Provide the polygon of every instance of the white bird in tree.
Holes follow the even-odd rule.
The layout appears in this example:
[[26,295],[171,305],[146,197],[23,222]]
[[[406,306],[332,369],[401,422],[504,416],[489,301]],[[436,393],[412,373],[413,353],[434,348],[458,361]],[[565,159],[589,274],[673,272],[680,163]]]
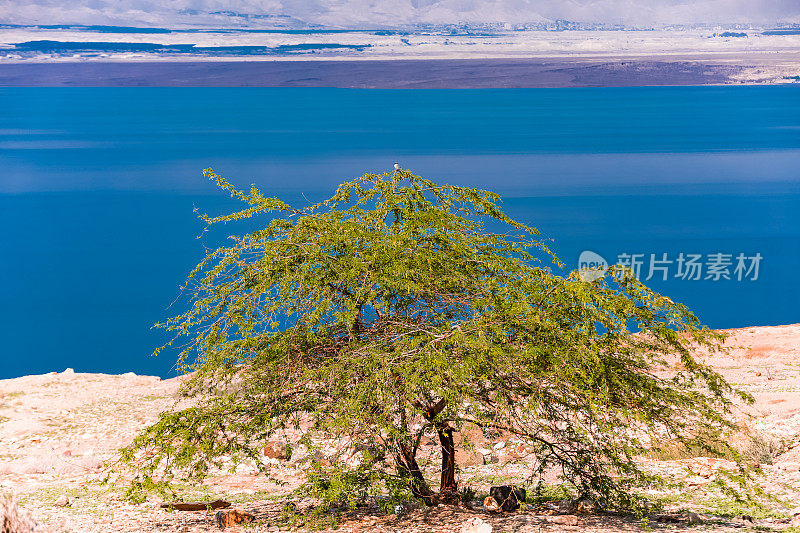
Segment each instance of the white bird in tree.
[[394,165],[394,169],[396,172],[400,170],[401,168],[398,162],[395,162]]

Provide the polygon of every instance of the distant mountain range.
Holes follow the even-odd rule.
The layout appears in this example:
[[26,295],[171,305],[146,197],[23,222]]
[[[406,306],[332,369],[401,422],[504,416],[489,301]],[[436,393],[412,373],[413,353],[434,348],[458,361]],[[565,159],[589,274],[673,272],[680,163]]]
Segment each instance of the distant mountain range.
[[534,24],[562,20],[639,26],[650,25],[709,23],[752,23],[757,24],[800,23],[800,3],[796,0],[460,0],[59,0],[0,0],[0,24],[92,24],[130,26],[199,27],[205,26],[293,28],[324,27],[328,28],[401,27],[420,25],[504,23],[511,24]]

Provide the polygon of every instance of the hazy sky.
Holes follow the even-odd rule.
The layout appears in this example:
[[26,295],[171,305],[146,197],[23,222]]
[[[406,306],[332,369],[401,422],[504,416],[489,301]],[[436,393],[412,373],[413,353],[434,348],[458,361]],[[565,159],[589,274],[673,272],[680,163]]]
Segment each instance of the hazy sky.
[[765,24],[780,22],[800,22],[800,0],[0,0],[0,22],[51,24],[59,23],[137,25],[218,24],[226,20],[225,16],[209,14],[216,11],[230,11],[242,13],[287,15],[305,22],[344,27],[369,25],[396,26],[415,23],[502,22],[529,22],[547,19],[561,19],[638,25],[705,22],[747,22]]

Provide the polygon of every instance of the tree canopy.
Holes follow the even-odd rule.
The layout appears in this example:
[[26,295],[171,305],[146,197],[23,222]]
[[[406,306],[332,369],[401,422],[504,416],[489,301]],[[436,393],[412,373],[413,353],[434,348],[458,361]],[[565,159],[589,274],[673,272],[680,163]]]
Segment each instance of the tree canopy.
[[[256,186],[243,192],[209,169],[205,174],[246,206],[232,214],[202,218],[210,225],[263,216],[261,229],[230,237],[230,243],[212,251],[190,274],[185,288],[192,298],[187,310],[160,325],[173,333],[184,369],[193,372],[180,389],[191,405],[165,413],[123,452],[139,468],[135,485],[144,489],[177,476],[200,479],[223,457],[263,464],[263,444],[283,428],[307,424],[307,444],[322,436],[341,443],[338,454],[326,461],[311,457],[307,488],[328,503],[357,496],[412,495],[430,505],[457,500],[458,482],[454,437],[469,426],[490,434],[514,434],[532,451],[531,480],[556,468],[575,489],[609,507],[629,507],[638,501],[632,489],[656,481],[638,466],[636,457],[665,443],[712,449],[731,424],[727,419],[733,397],[742,395],[692,355],[695,350],[720,350],[722,336],[704,327],[686,307],[650,290],[623,269],[613,269],[592,282],[567,272],[533,228],[506,216],[496,193],[435,183],[406,171],[366,175],[341,185],[329,200],[299,208],[264,195]],[[437,465],[417,460],[420,444],[427,435],[439,441],[441,460]],[[359,453],[359,462],[343,460]]]

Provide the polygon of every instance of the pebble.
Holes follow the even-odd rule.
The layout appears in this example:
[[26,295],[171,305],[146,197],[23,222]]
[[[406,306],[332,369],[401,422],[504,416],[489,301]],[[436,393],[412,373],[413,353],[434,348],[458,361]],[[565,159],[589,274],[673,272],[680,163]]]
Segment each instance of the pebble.
[[68,507],[71,505],[71,501],[69,497],[62,495],[55,501],[54,505],[58,507]]
[[501,507],[497,501],[491,495],[485,498],[483,503],[483,507],[487,510],[491,512],[500,512]]

